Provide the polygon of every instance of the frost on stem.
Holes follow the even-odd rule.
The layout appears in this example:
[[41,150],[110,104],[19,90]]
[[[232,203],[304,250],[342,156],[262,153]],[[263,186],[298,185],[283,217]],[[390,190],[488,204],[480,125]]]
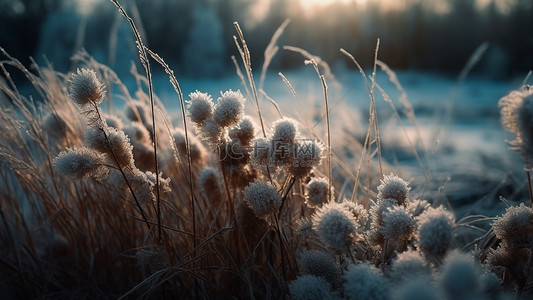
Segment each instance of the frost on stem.
[[323,242],[332,248],[340,252],[346,252],[349,248],[354,240],[357,226],[352,217],[350,212],[346,208],[340,204],[332,201],[318,209],[312,217],[313,223],[313,228]]
[[444,256],[450,246],[453,235],[453,230],[455,223],[455,219],[452,213],[447,211],[442,207],[438,207],[436,208],[430,207],[423,213],[417,217],[418,227],[416,235],[419,249],[428,256],[439,258]]
[[76,179],[81,179],[87,177],[93,177],[100,180],[106,178],[108,170],[104,165],[105,161],[104,155],[92,149],[85,147],[77,148],[68,149],[59,153],[59,154],[53,161],[54,168],[62,175],[72,177]]
[[276,188],[270,183],[257,180],[246,187],[243,192],[243,198],[246,203],[253,211],[257,217],[265,220],[271,224],[273,224],[275,220],[274,218],[280,207],[282,202],[282,198],[278,193]]
[[372,266],[364,263],[356,265],[350,265],[344,275],[344,292],[346,297],[351,300],[361,299],[372,300],[380,300],[389,299],[390,291],[389,283],[382,275],[379,270]]
[[504,128],[515,135],[515,139],[509,142],[511,149],[519,152],[523,158],[526,170],[531,170],[533,167],[533,89],[525,86],[521,90],[513,91],[499,100],[499,106],[501,110],[501,121]]
[[290,298],[294,300],[303,300],[326,299],[341,299],[332,289],[331,285],[323,278],[312,275],[304,275],[297,278],[289,284]]
[[217,124],[221,127],[229,127],[237,125],[241,120],[243,116],[244,112],[244,105],[245,99],[239,90],[235,91],[230,90],[225,92],[217,99],[217,103],[214,108],[213,118]]
[[393,199],[397,201],[398,205],[406,205],[409,195],[409,189],[407,182],[401,178],[391,173],[392,174],[387,175],[381,180],[381,184],[377,187],[378,193],[377,198],[378,200],[389,199]]
[[103,84],[99,80],[96,74],[93,70],[83,68],[81,69],[77,69],[76,73],[72,74],[69,79],[69,95],[73,101],[81,107],[85,107],[87,105],[91,103],[96,105],[103,101],[105,94],[105,90]]

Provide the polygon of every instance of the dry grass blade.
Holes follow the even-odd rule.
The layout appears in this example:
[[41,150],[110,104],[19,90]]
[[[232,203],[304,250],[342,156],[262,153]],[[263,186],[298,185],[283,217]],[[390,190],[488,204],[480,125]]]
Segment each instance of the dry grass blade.
[[[266,137],[266,133],[263,119],[260,106],[257,90],[255,86],[255,82],[253,76],[251,61],[251,55],[245,40],[244,35],[238,23],[234,21],[234,26],[236,30],[239,37],[239,40],[234,35],[234,41],[237,47],[244,65],[249,82],[257,107],[257,111],[259,118],[262,130],[263,136]],[[242,46],[238,43],[240,39]]]
[[[147,51],[152,57],[155,60],[164,68],[165,72],[169,75],[169,79],[173,87],[178,95],[180,103],[180,108],[182,116],[185,136],[185,142],[187,154],[188,162],[188,171],[189,185],[191,197],[191,205],[193,224],[193,234],[196,234],[196,213],[194,197],[194,185],[193,181],[192,168],[191,153],[187,122],[185,110],[185,103],[180,85],[175,76],[173,71],[164,61],[159,55],[148,49],[146,49]],[[194,239],[194,247],[196,247],[196,239]]]
[[268,45],[265,50],[264,54],[265,60],[263,64],[259,84],[259,90],[263,90],[264,84],[265,79],[267,70],[272,60],[279,50],[279,48],[276,44],[279,39],[290,22],[291,20],[288,18],[283,22],[273,35]]
[[158,240],[161,245],[162,242],[161,213],[161,209],[159,168],[157,150],[157,143],[158,143],[156,126],[155,111],[152,77],[149,59],[140,33],[134,21],[127,13],[117,0],[110,0],[116,5],[120,12],[129,23],[135,36],[140,60],[145,70],[148,83],[149,95],[151,111],[154,155],[155,175],[156,181],[155,185],[158,226]]

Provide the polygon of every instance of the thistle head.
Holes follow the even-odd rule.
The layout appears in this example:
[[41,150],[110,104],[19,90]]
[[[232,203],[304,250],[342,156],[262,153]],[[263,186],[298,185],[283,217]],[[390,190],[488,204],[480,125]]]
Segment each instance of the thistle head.
[[246,115],[240,122],[237,126],[229,130],[228,134],[230,138],[234,140],[238,140],[244,145],[249,146],[251,141],[254,139],[257,126],[255,124],[251,118]]
[[439,274],[438,281],[442,289],[448,297],[448,299],[473,299],[480,292],[481,284],[480,285],[481,268],[471,255],[452,250],[445,258]]
[[505,245],[508,248],[516,250],[523,248],[529,248],[533,247],[533,210],[522,203],[518,206],[512,206],[507,208],[505,213],[500,217],[499,217],[493,222],[492,227],[497,238],[499,238]]
[[221,94],[221,97],[217,98],[217,103],[214,108],[213,117],[215,121],[219,126],[224,128],[234,126],[238,124],[241,120],[244,114],[244,105],[245,99],[239,90],[235,91],[230,90]]
[[337,287],[341,281],[341,277],[342,271],[340,267],[336,262],[334,258],[329,254],[322,251],[311,250],[309,251],[305,251],[300,254],[299,260],[302,274],[307,274],[312,275],[323,278],[329,282],[333,287]]
[[292,175],[298,178],[302,178],[310,175],[313,169],[321,164],[324,147],[319,141],[313,140],[302,140],[295,144],[293,147],[292,161],[289,163],[288,170]]
[[333,201],[332,201],[319,208],[312,217],[313,223],[313,228],[323,242],[332,248],[340,252],[348,250],[355,236],[357,226],[352,217],[350,212],[342,205]]
[[442,207],[438,207],[436,208],[430,207],[419,216],[416,219],[418,223],[418,229],[416,235],[419,249],[424,253],[432,257],[443,257],[451,245],[453,234],[453,230],[455,223],[455,219],[452,213],[449,212]]
[[390,279],[394,282],[398,283],[408,281],[416,277],[431,277],[431,269],[429,265],[423,256],[417,251],[412,250],[408,250],[398,254],[396,258],[392,263],[389,275]]
[[80,69],[78,68],[76,72],[70,76],[69,81],[69,96],[75,103],[81,107],[84,107],[90,104],[96,105],[103,101],[105,94],[105,89],[103,85],[99,80],[94,70],[84,68]]
[[246,203],[253,211],[257,217],[265,220],[270,223],[273,223],[275,214],[277,213],[282,203],[282,199],[273,185],[267,182],[257,180],[246,187],[243,192],[243,198]]
[[187,102],[187,108],[188,114],[192,122],[199,124],[203,122],[207,119],[212,117],[213,115],[214,106],[213,101],[210,95],[206,93],[199,92],[198,90],[194,92],[189,94],[189,99]]
[[272,140],[277,141],[288,142],[289,144],[293,144],[295,139],[299,134],[297,122],[290,118],[283,118],[278,120],[273,123],[273,135]]
[[89,177],[93,177],[97,179],[102,179],[106,177],[108,171],[105,165],[105,159],[104,155],[92,149],[85,147],[77,148],[68,149],[59,153],[59,155],[54,159],[53,164],[56,171],[62,175],[78,179]]
[[334,187],[332,186],[330,187],[328,180],[325,178],[313,178],[305,187],[306,202],[309,206],[313,207],[317,207],[329,201],[328,196],[329,192],[332,200],[334,197]]
[[406,205],[409,195],[409,190],[408,183],[401,178],[391,173],[391,174],[385,176],[381,181],[381,183],[378,187],[378,192],[377,199],[393,199],[397,201],[398,205]]

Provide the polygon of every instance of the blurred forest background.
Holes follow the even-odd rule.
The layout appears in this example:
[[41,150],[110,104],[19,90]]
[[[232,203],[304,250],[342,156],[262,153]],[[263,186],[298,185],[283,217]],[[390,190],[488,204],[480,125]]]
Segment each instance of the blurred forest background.
[[[341,66],[346,60],[339,51],[341,47],[353,54],[365,68],[371,65],[377,38],[381,39],[379,57],[394,69],[427,71],[442,74],[457,75],[475,49],[485,42],[489,42],[489,48],[473,73],[493,79],[506,79],[512,76],[524,76],[533,66],[533,0],[351,0],[326,1],[311,6],[304,0],[122,0],[123,4],[140,25],[146,44],[165,59],[179,76],[198,77],[211,77],[222,76],[235,71],[229,56],[237,54],[232,37],[235,33],[232,22],[238,21],[242,26],[254,60],[255,69],[259,69],[263,59],[263,52],[274,32],[286,18],[292,19],[279,44],[297,46],[319,56],[333,66]],[[99,61],[112,66],[119,74],[130,71],[131,61],[137,61],[135,45],[129,26],[119,15],[111,2],[106,0],[0,0],[0,46],[27,64],[31,55],[40,63],[50,62],[56,70],[65,72],[72,68],[69,57],[83,47]],[[271,65],[275,70],[294,68],[302,65],[301,55],[282,50]]]

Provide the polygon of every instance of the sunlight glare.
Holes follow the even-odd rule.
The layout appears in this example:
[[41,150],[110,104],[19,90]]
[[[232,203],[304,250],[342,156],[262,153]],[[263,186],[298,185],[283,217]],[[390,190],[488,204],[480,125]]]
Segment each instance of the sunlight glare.
[[77,7],[78,13],[82,14],[83,15],[88,15],[93,11],[94,7],[97,3],[101,1],[102,0],[77,0]]

